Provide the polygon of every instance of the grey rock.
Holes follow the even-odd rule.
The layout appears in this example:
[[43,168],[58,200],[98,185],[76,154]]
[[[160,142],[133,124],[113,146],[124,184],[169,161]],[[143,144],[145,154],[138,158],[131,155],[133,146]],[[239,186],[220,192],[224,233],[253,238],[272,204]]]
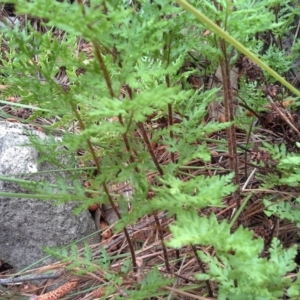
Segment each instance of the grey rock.
[[[46,256],[42,249],[43,246],[56,246],[67,245],[72,242],[87,236],[95,231],[95,225],[88,211],[87,210],[79,215],[75,216],[73,211],[77,204],[71,202],[58,205],[51,201],[32,199],[5,197],[0,196],[0,259],[10,264],[17,270],[27,267]],[[20,178],[53,183],[57,181],[58,173],[31,174],[35,172],[57,169],[59,168],[46,162],[39,162],[40,154],[30,143],[29,135],[33,135],[38,137],[47,143],[49,139],[46,135],[33,129],[32,127],[16,123],[0,122],[0,176],[7,176]],[[22,193],[27,192],[26,187],[20,187],[17,183],[4,181],[0,179],[0,192]],[[62,178],[69,179],[67,173],[60,172],[59,174]],[[44,265],[54,260],[50,258],[38,264]],[[61,161],[66,160],[70,162],[70,158],[61,158]],[[60,153],[59,148],[57,153]]]

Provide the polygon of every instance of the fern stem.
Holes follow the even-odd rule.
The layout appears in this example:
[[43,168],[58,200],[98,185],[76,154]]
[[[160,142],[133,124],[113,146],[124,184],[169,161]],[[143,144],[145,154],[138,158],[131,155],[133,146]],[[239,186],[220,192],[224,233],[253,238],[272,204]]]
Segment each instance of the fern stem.
[[[198,264],[202,273],[205,274],[206,274],[206,271],[204,267],[202,262],[197,253],[197,250],[195,245],[192,245],[192,249]],[[213,297],[213,291],[209,280],[205,280],[206,286],[208,291],[209,297]]]
[[95,41],[93,41],[93,45],[95,49],[97,59],[100,65],[100,67],[101,69],[109,91],[111,98],[115,98],[114,93],[111,82],[108,72],[108,71],[104,62],[100,49],[99,44]]
[[160,176],[163,176],[164,174],[162,169],[155,155],[150,143],[149,139],[142,123],[140,122],[137,123],[137,124],[142,136],[147,148],[152,159],[158,171]]
[[[112,99],[115,97],[110,78],[109,74],[102,56],[99,45],[97,42],[93,41],[93,44],[96,52],[96,56],[97,58],[101,69],[108,88],[110,95]],[[131,149],[129,141],[127,135],[127,130],[126,132],[122,134],[123,139],[126,149],[126,150],[129,154],[129,159],[132,164],[134,162],[134,158],[131,152]],[[118,120],[123,127],[125,126],[122,116],[122,115],[119,114],[118,116]]]
[[[165,45],[164,48],[164,57],[166,61],[166,68],[168,67],[170,63],[171,45],[172,34],[170,32],[168,35],[168,40]],[[172,105],[170,104],[168,104],[168,124],[170,128],[173,124],[173,116]],[[166,73],[165,78],[166,84],[169,89],[171,85],[170,80],[170,75]],[[175,161],[175,155],[172,151],[170,154],[171,161],[174,163]],[[170,139],[173,139],[174,137],[173,132],[171,129],[169,135],[170,135]]]
[[[137,271],[137,267],[134,249],[128,232],[126,226],[123,228],[124,234],[128,243],[131,254],[133,266],[133,268],[135,272]],[[120,218],[121,220],[121,216],[111,196],[108,188],[106,183],[104,182],[103,181],[102,186],[104,191],[108,198],[110,204],[116,214],[119,220]],[[87,143],[90,150],[90,152],[96,165],[97,170],[97,174],[100,175],[102,174],[101,167],[98,159],[94,150],[94,148],[90,140],[91,139],[87,139]],[[84,124],[80,115],[76,109],[75,104],[71,103],[72,108],[74,113],[76,117],[79,122],[81,129],[84,130]]]
[[163,230],[161,230],[161,224],[156,211],[154,211],[153,214],[157,228],[159,237],[161,241],[162,248],[164,257],[165,260],[164,260],[166,268],[166,270],[170,272],[171,270],[169,262],[167,250],[165,246],[164,241]]
[[[148,150],[153,160],[160,175],[161,176],[163,176],[163,172],[160,166],[152,149],[150,142],[143,125],[142,123],[138,122],[137,124]],[[157,216],[157,212],[153,212],[153,214],[157,228],[158,228],[159,237],[161,241],[163,252],[163,253],[165,260],[166,269],[170,272],[170,267],[166,248],[164,244],[164,241],[163,232],[160,230],[161,226],[160,222]],[[127,85],[126,87],[128,92],[129,98],[131,100],[133,100],[133,96],[131,87]],[[136,167],[136,172],[139,173],[139,171]]]
[[[234,122],[234,109],[230,78],[229,62],[227,56],[226,48],[226,44],[224,39],[220,39],[220,48],[222,52],[223,56],[219,58],[221,68],[223,85],[224,101],[225,113],[225,117],[227,122]],[[238,185],[238,161],[236,136],[235,127],[236,126],[232,125],[226,129],[226,133],[228,141],[229,160],[229,164],[230,168],[235,174],[233,182]],[[238,209],[240,206],[240,202],[239,191],[237,191],[232,195],[235,199],[236,204]]]
[[[100,48],[99,44],[94,39],[93,44],[93,45],[95,49],[97,59],[99,63],[101,71],[102,71],[109,93],[112,99],[115,98],[114,92],[112,86],[109,74],[103,59]],[[123,229],[126,239],[128,243],[131,254],[134,272],[138,271],[137,270],[137,266],[135,254],[133,246],[128,232],[126,226]],[[102,184],[104,190],[108,197],[110,204],[112,207],[118,218],[121,219],[121,216],[119,212],[112,199],[107,186],[105,182]],[[130,155],[130,161],[134,163],[134,159],[131,153],[129,143],[126,132],[123,136],[124,143],[127,151]],[[122,126],[124,126],[124,124],[121,114],[120,116],[119,114],[118,119]],[[99,163],[99,161],[97,166],[97,158],[95,162],[96,163],[98,172],[101,171]],[[93,156],[94,150],[92,145],[90,141],[89,142],[91,147],[90,149]],[[89,27],[92,31],[92,27],[90,24]],[[83,10],[83,14],[85,14],[84,9]]]
[[[170,63],[171,45],[172,34],[170,33],[168,37],[169,38],[167,43],[165,44],[164,49],[165,56],[166,62],[166,67],[168,67]],[[173,125],[173,113],[172,104],[168,104],[168,125],[170,129]],[[170,88],[171,85],[170,80],[170,75],[168,74],[166,74],[165,79],[167,87]],[[176,249],[176,258],[178,261],[177,267],[179,268],[180,253],[179,249]],[[170,153],[170,158],[173,164],[175,163],[175,153],[173,152]],[[171,129],[170,130],[169,135],[171,140],[175,139],[174,138],[173,130]],[[175,213],[174,219],[177,220],[177,216]]]
[[[164,175],[162,168],[160,166],[159,162],[158,162],[156,157],[151,146],[150,142],[143,125],[142,123],[138,122],[138,126],[143,138],[143,139],[146,144],[147,148],[156,167],[161,177],[162,176]],[[161,229],[161,225],[159,220],[157,216],[157,212],[156,211],[153,213],[157,228],[158,228],[159,237],[161,241],[163,252],[165,260],[166,269],[169,271],[170,271],[170,266],[168,258],[168,256],[166,248],[164,244],[164,240],[163,233]]]

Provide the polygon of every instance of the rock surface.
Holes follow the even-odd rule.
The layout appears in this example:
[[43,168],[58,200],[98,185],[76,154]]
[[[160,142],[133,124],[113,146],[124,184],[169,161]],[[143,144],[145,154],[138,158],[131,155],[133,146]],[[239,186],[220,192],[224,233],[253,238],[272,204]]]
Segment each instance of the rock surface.
[[[30,265],[40,259],[47,255],[42,251],[42,246],[55,246],[66,245],[81,238],[85,237],[95,231],[94,223],[88,211],[85,211],[78,216],[74,216],[73,210],[76,205],[75,203],[66,203],[61,205],[57,205],[52,201],[33,199],[13,198],[0,196],[0,259],[13,266],[15,270],[19,270]],[[41,171],[57,169],[58,168],[45,162],[41,163],[38,162],[39,154],[37,150],[30,145],[29,135],[37,136],[45,141],[48,139],[46,135],[33,129],[28,126],[16,123],[0,122],[0,176],[5,176],[23,174],[17,178],[26,179],[33,178],[38,181],[46,181],[50,183],[55,183],[57,174],[53,173],[49,173],[30,175],[30,173]],[[21,187],[16,183],[3,181],[0,178],[0,192],[23,193],[27,191]],[[52,260],[47,258],[42,264],[50,263]],[[67,174],[58,174],[65,178]]]

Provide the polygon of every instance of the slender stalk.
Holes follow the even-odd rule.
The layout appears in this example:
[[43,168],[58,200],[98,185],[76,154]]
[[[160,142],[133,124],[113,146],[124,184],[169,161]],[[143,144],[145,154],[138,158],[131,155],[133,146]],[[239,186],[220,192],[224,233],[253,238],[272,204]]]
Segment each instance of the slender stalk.
[[114,92],[112,86],[112,85],[109,74],[103,59],[100,49],[99,44],[95,41],[93,41],[93,45],[95,49],[96,56],[103,74],[104,78],[106,82],[109,93],[112,99],[115,97]]
[[[170,32],[168,35],[168,40],[166,44],[165,45],[164,50],[166,62],[166,67],[168,67],[170,63],[171,45],[172,34]],[[170,104],[168,104],[168,125],[170,129],[173,125],[173,112],[172,105]],[[165,78],[167,87],[170,88],[171,84],[170,82],[170,78],[169,74],[166,74]],[[179,263],[180,253],[179,249],[176,249],[176,258],[178,261],[178,262],[177,266],[179,270]],[[175,163],[175,153],[173,152],[170,153],[170,158],[173,164]],[[169,135],[171,140],[175,139],[174,138],[174,134],[172,130],[171,128],[170,130]],[[175,213],[174,219],[177,220],[177,216]]]
[[[114,92],[112,86],[112,85],[108,71],[105,64],[101,53],[99,44],[95,41],[93,41],[93,44],[96,52],[96,56],[98,60],[108,88],[110,95],[112,99],[115,98]],[[123,139],[126,149],[129,154],[129,159],[132,164],[134,162],[134,158],[131,152],[131,149],[128,137],[127,134],[127,130],[126,132],[122,134]],[[122,126],[126,126],[125,125],[122,117],[120,113],[118,116],[118,120]]]
[[[163,177],[163,171],[158,162],[151,146],[150,141],[143,125],[140,121],[137,124],[143,139],[149,152],[154,163],[161,177],[162,175]],[[156,211],[154,211],[153,214],[158,231],[159,237],[161,241],[163,252],[163,253],[165,260],[165,265],[167,270],[170,271],[170,266],[168,258],[168,256],[166,248],[164,244],[164,240],[163,233],[161,229],[161,225]],[[129,97],[132,101],[133,99],[132,89],[128,86],[127,85],[127,89],[129,96]],[[139,173],[139,171],[136,167],[136,172]]]
[[158,171],[160,176],[163,176],[164,174],[162,169],[157,159],[151,146],[151,144],[144,127],[142,123],[140,122],[138,122],[138,126],[144,141],[152,159]]
[[[171,44],[171,32],[168,37],[168,40],[164,47],[164,54],[166,62],[166,67],[168,67],[170,63]],[[173,124],[173,118],[172,105],[170,104],[168,104],[168,124],[170,128]],[[166,84],[169,89],[171,85],[170,81],[170,77],[169,74],[166,74],[165,77]],[[170,154],[171,161],[174,163],[175,161],[175,155],[172,151]],[[170,139],[173,139],[174,137],[173,132],[174,131],[170,130]]]
[[[221,68],[223,84],[224,101],[225,113],[225,117],[227,122],[234,122],[234,108],[230,77],[229,62],[228,62],[226,50],[226,44],[224,39],[220,39],[220,46],[223,56],[219,58]],[[236,184],[238,184],[238,157],[237,152],[235,127],[236,126],[232,125],[227,128],[226,132],[228,141],[229,161],[230,169],[235,173],[234,182]],[[234,193],[234,197],[236,201],[237,209],[240,205],[240,198],[238,193]]]
[[[173,126],[173,112],[172,105],[170,104],[168,104],[168,123],[169,127]],[[170,156],[172,163],[176,162],[175,161],[175,154],[176,153],[172,152],[171,151]],[[174,139],[174,135],[172,130],[170,130],[170,139],[172,140]]]
[[[161,177],[164,175],[163,171],[154,153],[152,148],[148,137],[144,128],[143,124],[139,122],[138,125],[140,131],[142,135],[144,141],[150,154],[153,161]],[[161,225],[159,220],[157,216],[157,212],[155,211],[154,210],[153,214],[157,228],[158,228],[159,237],[161,241],[165,263],[166,268],[169,272],[171,270],[170,267],[168,256],[166,248],[164,244],[164,240],[163,233],[161,229]]]
[[[202,273],[206,274],[206,271],[202,262],[199,257],[197,253],[197,250],[195,245],[192,245],[192,249],[198,264]],[[209,297],[213,297],[213,291],[209,280],[205,280],[206,286],[208,291]]]
[[169,262],[167,250],[164,244],[164,240],[163,231],[161,229],[161,224],[156,211],[154,211],[153,215],[154,217],[158,232],[159,238],[160,238],[163,252],[165,265],[166,266],[166,270],[170,272],[171,270]]
[[[128,232],[126,227],[123,228],[124,234],[128,243],[131,254],[133,266],[134,271],[137,271],[137,266],[134,249]],[[121,216],[110,194],[107,184],[103,181],[102,186],[104,191],[108,198],[110,204],[116,214],[119,220],[120,218],[121,220]],[[101,175],[102,173],[101,167],[98,159],[93,146],[90,140],[91,139],[87,139],[87,143],[91,154],[96,165],[98,175]],[[83,131],[85,127],[83,121],[74,104],[72,102],[72,108],[74,113],[76,117],[79,122],[81,128]]]

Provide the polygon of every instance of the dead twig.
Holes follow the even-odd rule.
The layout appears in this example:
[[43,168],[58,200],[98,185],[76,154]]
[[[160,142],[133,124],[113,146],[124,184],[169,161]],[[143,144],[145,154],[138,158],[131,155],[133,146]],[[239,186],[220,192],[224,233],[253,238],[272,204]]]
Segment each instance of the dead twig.
[[63,275],[64,271],[65,270],[60,270],[52,274],[33,275],[24,276],[20,277],[13,277],[0,279],[0,284],[4,284],[5,285],[15,283],[21,283],[27,281],[37,280],[56,279]]

